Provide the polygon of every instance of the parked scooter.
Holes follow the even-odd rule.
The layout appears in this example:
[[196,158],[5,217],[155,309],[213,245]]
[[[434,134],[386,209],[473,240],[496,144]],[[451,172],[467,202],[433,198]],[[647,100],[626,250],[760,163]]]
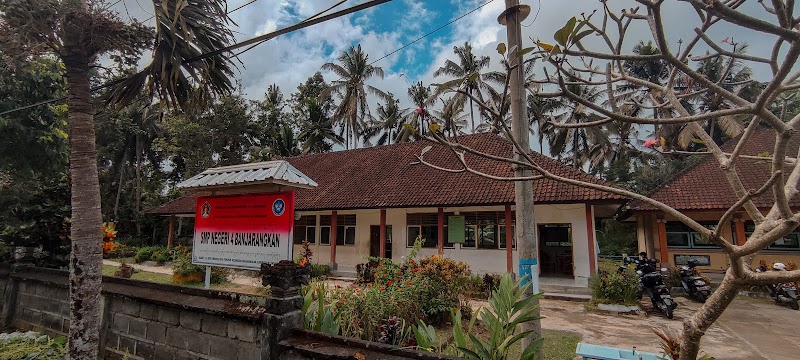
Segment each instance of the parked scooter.
[[681,280],[682,286],[691,298],[703,303],[707,300],[711,293],[711,289],[709,285],[703,277],[698,275],[695,269],[697,265],[696,260],[689,260],[686,265],[681,266],[679,270],[679,275]]
[[667,269],[662,267],[658,272],[658,261],[655,259],[648,259],[646,253],[642,253],[639,258],[634,260],[626,259],[627,262],[636,264],[636,271],[640,278],[640,292],[639,297],[641,300],[642,294],[647,294],[653,304],[653,308],[663,312],[667,318],[672,319],[674,315],[674,309],[677,308],[677,304],[671,296],[669,288],[666,285],[665,280]]
[[[765,285],[770,295],[778,305],[787,304],[794,310],[799,310],[800,306],[798,296],[798,290],[795,283],[789,282],[790,283],[770,284]],[[787,271],[784,263],[774,263],[772,267],[774,271]],[[766,269],[759,267],[755,272],[764,272]]]

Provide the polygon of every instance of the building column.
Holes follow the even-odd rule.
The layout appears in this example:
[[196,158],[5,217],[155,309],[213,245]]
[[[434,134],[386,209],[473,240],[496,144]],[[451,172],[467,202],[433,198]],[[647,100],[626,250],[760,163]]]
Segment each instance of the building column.
[[670,263],[668,249],[666,233],[666,219],[658,218],[656,220],[658,228],[658,234],[660,251],[660,260],[662,265]]
[[507,273],[513,274],[513,239],[512,218],[511,205],[505,205],[505,225],[506,253]]
[[590,274],[595,274],[597,266],[597,258],[595,242],[595,228],[593,212],[592,205],[588,204],[585,204],[585,209],[587,229],[587,239],[589,254],[589,260]]
[[443,208],[438,208],[437,228],[438,232],[437,234],[438,238],[438,242],[437,247],[439,255],[443,255],[444,249],[444,212]]
[[379,257],[384,258],[386,257],[386,218],[386,210],[381,208],[380,213],[380,240],[379,253]]
[[331,229],[330,234],[330,264],[336,264],[336,254],[337,232],[338,234],[337,227],[337,211],[332,211],[330,225]]
[[740,246],[745,244],[747,240],[745,232],[744,221],[743,219],[739,218],[735,218],[733,219],[735,226],[735,228],[737,244],[738,245]]
[[169,219],[169,228],[167,248],[170,249],[173,245],[175,226],[176,217],[175,215],[171,215]]

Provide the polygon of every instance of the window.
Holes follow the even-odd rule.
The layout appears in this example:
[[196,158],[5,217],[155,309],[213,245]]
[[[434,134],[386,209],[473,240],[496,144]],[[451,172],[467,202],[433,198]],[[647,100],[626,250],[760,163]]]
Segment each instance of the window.
[[[415,213],[411,214],[407,214],[407,247],[412,247],[419,236],[423,239],[422,248],[436,248],[438,245],[438,213]],[[448,234],[447,229],[448,219],[451,214],[444,213],[444,248],[454,248],[453,244],[448,242]]]
[[[505,218],[505,212],[475,212],[462,214],[465,218],[465,242],[461,246],[462,249],[506,249]],[[516,244],[512,243],[512,249]],[[511,227],[514,226],[512,221]]]
[[[710,239],[693,230],[686,225],[680,222],[667,222],[665,227],[666,229],[667,244],[669,248],[718,248],[718,246],[712,243]],[[716,222],[700,222],[700,224],[709,229],[714,230],[716,226]]]
[[[338,215],[337,218],[336,241],[336,245],[355,245],[355,238],[356,214],[351,214],[349,215]],[[320,244],[325,245],[330,245],[331,229],[331,222],[330,215],[320,216]]]
[[[501,249],[505,249],[506,247],[506,227],[505,225],[501,225],[499,226],[498,227],[498,232],[500,240],[499,241],[499,248]],[[515,249],[516,247],[515,226],[513,225],[511,226],[512,240],[512,249]]]
[[[794,232],[788,234],[782,238],[777,240],[766,248],[769,250],[800,250],[800,232],[797,228]],[[745,234],[748,238],[752,235],[755,230],[755,226],[754,222],[750,221],[745,221]]]
[[309,215],[307,216],[301,216],[299,220],[295,221],[295,224],[293,234],[293,240],[294,244],[301,244],[306,240],[313,245],[316,241],[316,229],[317,215]]

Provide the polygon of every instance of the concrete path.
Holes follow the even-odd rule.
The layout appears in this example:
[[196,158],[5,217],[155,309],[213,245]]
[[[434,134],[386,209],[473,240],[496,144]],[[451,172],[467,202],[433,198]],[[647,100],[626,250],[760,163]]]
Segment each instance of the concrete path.
[[[800,343],[796,340],[800,322],[800,313],[785,307],[780,307],[764,300],[737,299],[726,311],[720,320],[706,332],[701,347],[701,353],[706,353],[718,359],[795,360],[800,358]],[[639,315],[616,315],[587,311],[583,303],[545,299],[541,301],[542,325],[545,329],[569,331],[581,334],[585,342],[623,348],[636,348],[643,351],[661,353],[661,340],[652,330],[658,328],[667,330],[676,335],[681,328],[683,320],[691,315],[701,305],[684,298],[678,298],[679,307],[675,312],[675,318],[670,320],[657,313],[647,313]],[[479,302],[475,305],[486,305]]]
[[[800,311],[795,311],[783,306],[778,306],[767,300],[742,298],[736,299],[717,322],[705,333],[700,353],[704,352],[718,359],[787,360],[800,359],[800,343],[797,339],[800,332]],[[675,318],[670,320],[657,313],[646,313],[638,315],[617,315],[586,310],[586,303],[548,299],[541,300],[542,327],[546,329],[569,331],[581,334],[584,342],[624,348],[633,348],[650,352],[661,352],[661,340],[652,330],[658,328],[667,330],[676,335],[681,328],[683,320],[692,314],[702,305],[679,296],[676,300],[679,305],[675,312]],[[261,278],[236,274],[229,278],[230,282],[241,285],[260,287]],[[131,264],[137,270],[164,274],[172,274],[170,267]],[[338,280],[325,280],[327,286],[349,286],[350,282]],[[472,301],[473,309],[489,305],[484,301]],[[119,266],[117,262],[104,259],[104,265]]]

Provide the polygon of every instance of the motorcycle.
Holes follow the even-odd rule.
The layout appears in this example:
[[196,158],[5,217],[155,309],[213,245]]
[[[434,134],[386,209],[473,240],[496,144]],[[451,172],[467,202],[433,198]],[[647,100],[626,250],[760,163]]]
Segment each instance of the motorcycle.
[[625,260],[636,265],[635,269],[640,278],[640,291],[639,298],[641,299],[645,292],[651,300],[654,309],[658,310],[664,313],[667,318],[672,319],[674,316],[674,309],[677,308],[677,304],[671,296],[669,288],[666,285],[664,280],[667,269],[662,267],[658,272],[658,261],[654,259],[641,258],[643,259]]
[[[796,284],[789,282],[790,283],[769,284],[765,285],[770,295],[777,305],[786,304],[794,310],[800,310],[800,305],[798,297],[798,290]],[[785,265],[782,263],[776,263],[772,265],[774,271],[786,271]],[[755,272],[762,272],[766,271],[766,268],[758,267]]]
[[700,302],[704,303],[711,294],[711,288],[703,277],[697,275],[695,269],[697,265],[696,261],[692,260],[689,260],[686,265],[681,266],[679,270],[679,274],[682,286],[689,296],[690,297]]

